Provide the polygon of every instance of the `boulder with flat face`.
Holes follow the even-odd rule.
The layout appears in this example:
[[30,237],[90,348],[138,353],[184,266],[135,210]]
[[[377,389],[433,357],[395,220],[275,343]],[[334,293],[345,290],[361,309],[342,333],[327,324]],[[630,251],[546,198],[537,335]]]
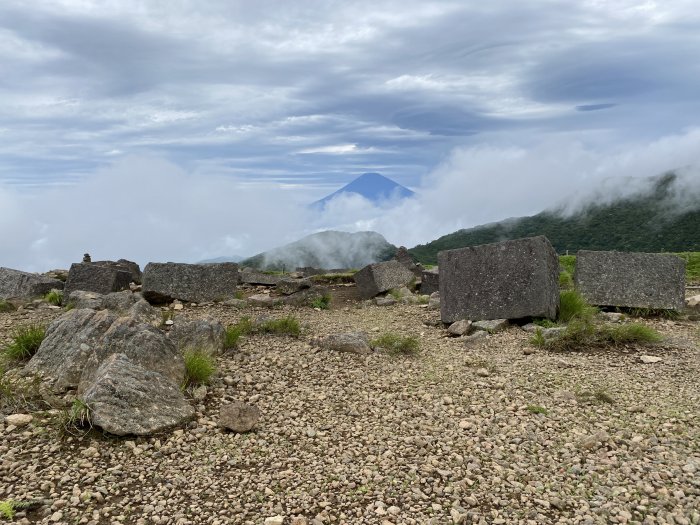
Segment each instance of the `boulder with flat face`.
[[63,290],[64,284],[62,281],[44,276],[3,267],[0,267],[0,299],[31,299],[42,296],[54,289]]
[[682,310],[684,306],[685,274],[686,261],[672,254],[631,253],[608,251],[589,251],[581,250],[577,255],[574,283],[575,287],[587,302],[594,305],[656,309]]
[[439,291],[439,273],[438,268],[433,268],[422,271],[421,280],[420,293],[424,295],[430,295],[435,292]]
[[169,263],[150,263],[144,268],[142,291],[144,297],[151,303],[158,303],[169,302],[176,299],[191,302],[224,301],[234,296],[239,279],[238,265],[234,263],[200,264]]
[[71,265],[65,285],[64,292],[64,298],[68,299],[73,291],[77,290],[102,294],[107,294],[124,290],[128,290],[132,277],[130,272],[119,268],[99,265],[92,263],[75,263]]
[[480,320],[534,317],[556,318],[559,302],[559,286],[558,281],[559,265],[557,255],[548,239],[543,236],[534,237],[445,251],[438,253],[440,273],[439,285],[441,318],[444,323],[451,323],[460,319]]
[[408,284],[415,279],[415,275],[397,260],[389,261],[371,264],[364,267],[353,276],[360,295],[364,299],[370,299],[381,293],[386,292],[394,288],[398,288]]

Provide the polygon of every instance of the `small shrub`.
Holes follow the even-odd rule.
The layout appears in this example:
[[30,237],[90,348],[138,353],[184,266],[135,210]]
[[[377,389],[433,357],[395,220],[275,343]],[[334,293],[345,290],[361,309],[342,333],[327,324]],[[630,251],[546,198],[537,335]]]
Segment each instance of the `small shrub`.
[[602,329],[601,334],[603,340],[614,344],[631,343],[654,343],[662,340],[662,336],[655,330],[639,323],[631,323],[613,326],[608,326]]
[[44,296],[44,300],[48,303],[55,306],[60,306],[63,298],[63,292],[59,290],[52,290]]
[[14,332],[12,336],[12,342],[6,346],[3,353],[7,358],[15,360],[27,359],[35,354],[42,342],[45,336],[46,328],[44,325],[33,324],[18,327]]
[[386,333],[371,342],[372,347],[377,347],[382,348],[392,355],[408,355],[417,353],[419,349],[419,342],[417,338],[413,336],[401,336],[397,334],[390,333]]
[[236,347],[241,336],[253,332],[253,324],[249,317],[243,317],[240,321],[233,325],[227,326],[225,334],[225,342],[224,344],[225,348],[232,348]]
[[292,316],[283,317],[283,318],[268,320],[261,324],[258,329],[260,332],[265,333],[284,334],[298,337],[301,332],[300,324],[296,318]]
[[565,290],[560,292],[560,305],[558,317],[558,321],[566,323],[574,319],[582,319],[591,320],[597,311],[593,306],[588,305],[581,295],[575,290]]
[[539,346],[543,346],[554,350],[565,351],[578,349],[595,342],[595,337],[596,329],[590,319],[573,318],[568,324],[564,332],[556,337],[546,340],[542,337],[543,343]]
[[10,303],[3,299],[0,299],[0,313],[14,311],[15,307]]
[[329,309],[331,300],[330,294],[325,294],[320,297],[314,299],[310,302],[310,306],[321,310],[325,310]]
[[184,388],[195,385],[207,384],[216,368],[214,358],[208,353],[200,349],[191,349],[184,352],[185,372],[185,378],[183,386]]
[[533,405],[528,405],[527,408],[528,411],[533,414],[541,414],[545,415],[549,412],[548,411],[547,409],[541,406]]

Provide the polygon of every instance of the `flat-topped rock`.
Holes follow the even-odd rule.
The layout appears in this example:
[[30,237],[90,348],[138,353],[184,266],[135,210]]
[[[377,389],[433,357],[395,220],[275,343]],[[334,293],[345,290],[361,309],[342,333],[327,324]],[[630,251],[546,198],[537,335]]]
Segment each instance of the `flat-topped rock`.
[[200,303],[210,301],[224,301],[234,296],[239,279],[238,265],[234,263],[200,264],[169,263],[150,263],[144,268],[142,292],[144,297],[151,303],[157,303],[170,302],[176,299],[183,301]]
[[363,299],[369,299],[379,294],[390,290],[393,288],[398,288],[406,285],[416,278],[414,274],[398,261],[392,260],[368,265],[363,268],[354,275],[354,279],[360,295]]
[[684,309],[685,273],[686,262],[682,259],[672,254],[631,253],[608,251],[590,251],[582,250],[577,253],[576,267],[574,277],[575,287],[588,303],[599,306],[610,306],[638,308],[680,310]]
[[128,290],[132,277],[131,273],[127,270],[116,267],[99,265],[92,263],[75,263],[71,265],[65,285],[64,292],[64,299],[68,299],[71,293],[77,290],[96,293],[105,295],[110,293],[124,290]]
[[0,299],[30,299],[42,296],[54,289],[61,290],[64,288],[64,283],[60,280],[47,277],[42,275],[25,272],[4,267],[0,267]]
[[282,275],[278,274],[269,273],[248,268],[244,268],[240,273],[240,283],[269,286],[275,286],[284,278]]
[[556,318],[559,302],[559,265],[557,255],[548,239],[543,236],[534,237],[445,251],[438,253],[440,273],[439,280],[441,317],[443,322],[450,323],[460,319],[514,319],[528,317]]

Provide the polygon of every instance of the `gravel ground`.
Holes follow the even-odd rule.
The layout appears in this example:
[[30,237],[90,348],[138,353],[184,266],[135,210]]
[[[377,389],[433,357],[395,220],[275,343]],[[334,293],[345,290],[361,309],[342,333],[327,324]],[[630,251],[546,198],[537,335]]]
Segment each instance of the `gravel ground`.
[[[119,439],[93,431],[83,436],[60,434],[56,411],[36,412],[30,425],[14,429],[0,421],[0,500],[42,500],[42,504],[16,515],[15,522],[69,523],[263,524],[269,517],[284,516],[284,523],[414,524],[473,523],[543,524],[566,523],[700,523],[700,323],[685,321],[646,321],[668,338],[656,347],[628,347],[564,354],[539,350],[527,355],[529,335],[516,326],[465,346],[464,339],[445,337],[445,330],[435,325],[439,314],[417,305],[370,306],[354,301],[346,290],[340,304],[327,311],[287,307],[271,310],[188,306],[174,318],[210,315],[229,325],[244,315],[297,316],[304,328],[301,338],[258,334],[246,337],[238,349],[218,357],[218,373],[191,426],[151,438]],[[357,329],[373,334],[391,332],[418,337],[422,348],[417,356],[331,354],[309,344],[314,337]],[[259,406],[262,416],[254,433],[234,434],[217,427],[219,406],[234,399]],[[54,311],[0,313],[0,342],[17,323],[59,315]],[[663,357],[661,362],[643,365],[638,358],[644,354]]]

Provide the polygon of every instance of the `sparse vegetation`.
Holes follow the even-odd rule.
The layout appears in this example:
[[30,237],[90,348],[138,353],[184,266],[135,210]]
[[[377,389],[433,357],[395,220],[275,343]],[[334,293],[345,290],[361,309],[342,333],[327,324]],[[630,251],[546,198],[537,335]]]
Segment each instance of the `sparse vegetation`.
[[292,316],[288,316],[283,318],[267,320],[259,325],[258,330],[263,333],[286,334],[297,338],[301,332],[300,324],[296,318]]
[[413,336],[403,336],[392,333],[386,333],[371,342],[372,347],[377,347],[386,350],[389,354],[396,355],[411,355],[417,353],[419,350],[419,342],[417,338]]
[[245,295],[242,290],[236,290],[236,292],[234,294],[234,298],[240,300],[241,300],[245,299]]
[[4,299],[0,299],[0,313],[14,311],[15,307]]
[[313,282],[321,284],[329,284],[354,283],[354,274],[357,272],[353,272],[337,273],[331,273],[316,275],[312,276],[311,279]]
[[528,411],[533,414],[540,414],[547,415],[549,411],[545,408],[541,406],[535,405],[528,405],[527,408]]
[[249,317],[244,317],[234,325],[227,326],[225,334],[225,339],[224,348],[233,348],[237,346],[240,337],[253,331],[253,324]]
[[700,283],[700,252],[680,252],[675,254],[686,261],[686,280],[690,283]]
[[45,325],[33,324],[18,327],[14,330],[11,343],[4,348],[3,353],[6,358],[13,360],[20,360],[27,359],[35,354],[45,337],[46,329]]
[[209,380],[216,369],[214,358],[208,353],[200,349],[191,349],[184,352],[185,372],[185,378],[183,386],[185,388],[192,386],[204,384],[208,384]]
[[614,404],[615,402],[613,397],[606,391],[602,389],[597,389],[593,391],[585,390],[576,392],[575,397],[579,403],[600,404]]
[[73,401],[70,407],[65,410],[62,414],[59,421],[60,427],[60,432],[72,435],[81,435],[90,431],[93,427],[90,407],[82,400],[78,398]]
[[632,343],[654,343],[662,340],[662,336],[655,330],[641,323],[630,323],[613,326],[606,326],[600,332],[603,339],[613,344]]
[[572,290],[564,290],[560,292],[560,304],[558,316],[558,322],[567,323],[575,319],[581,319],[590,320],[597,313],[597,309],[587,304],[579,292]]
[[165,327],[167,325],[167,321],[170,321],[174,320],[174,312],[171,310],[161,310],[161,328]]
[[543,328],[549,328],[556,327],[557,323],[549,319],[545,318],[535,318],[537,319],[533,319],[532,323]]
[[618,311],[632,317],[648,318],[652,317],[670,319],[676,319],[680,318],[680,314],[678,311],[665,309],[641,308],[618,308]]
[[44,296],[44,300],[48,303],[55,306],[60,306],[63,298],[63,292],[59,290],[52,290]]
[[15,504],[14,500],[8,500],[0,501],[0,516],[8,521],[12,521],[16,513]]
[[314,299],[310,302],[310,306],[321,310],[325,310],[329,309],[331,300],[331,294],[323,294],[322,296]]

